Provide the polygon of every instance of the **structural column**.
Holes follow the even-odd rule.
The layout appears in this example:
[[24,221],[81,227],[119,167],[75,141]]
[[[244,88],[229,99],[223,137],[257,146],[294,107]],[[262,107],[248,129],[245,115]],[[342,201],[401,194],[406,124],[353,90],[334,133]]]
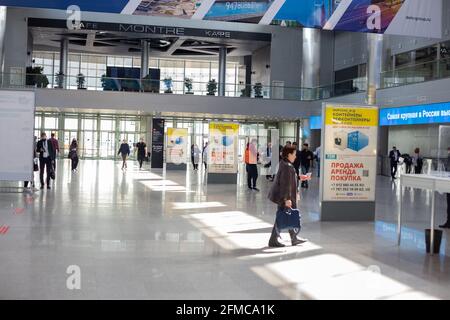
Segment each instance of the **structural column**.
[[380,74],[382,70],[383,48],[383,35],[379,34],[369,33],[367,34],[368,52],[367,75],[367,95],[366,100],[369,105],[376,105],[376,91],[380,86]]
[[303,45],[302,68],[302,83],[301,87],[303,88],[302,97],[305,99],[314,99],[318,98],[320,79],[320,67],[321,45],[321,29],[303,28]]
[[218,95],[221,96],[225,96],[226,73],[226,64],[227,48],[222,46],[219,50],[219,82]]
[[148,40],[142,40],[141,43],[141,64],[140,75],[141,79],[146,77],[149,73],[149,45]]
[[60,56],[59,73],[63,75],[60,80],[59,78],[58,80],[58,87],[65,88],[67,87],[68,64],[68,39],[62,39],[60,43]]

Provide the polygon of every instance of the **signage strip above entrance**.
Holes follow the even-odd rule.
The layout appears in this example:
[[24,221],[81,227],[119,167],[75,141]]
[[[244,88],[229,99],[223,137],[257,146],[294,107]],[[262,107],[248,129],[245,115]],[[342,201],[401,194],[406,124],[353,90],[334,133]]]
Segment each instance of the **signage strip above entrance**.
[[[79,30],[103,31],[140,34],[149,35],[160,35],[180,37],[183,36],[222,39],[263,41],[270,42],[271,40],[271,34],[250,32],[210,29],[203,29],[180,27],[138,24],[120,23],[101,22],[85,21],[81,21],[79,25]],[[28,18],[28,27],[59,28],[67,29],[67,20],[53,19]]]

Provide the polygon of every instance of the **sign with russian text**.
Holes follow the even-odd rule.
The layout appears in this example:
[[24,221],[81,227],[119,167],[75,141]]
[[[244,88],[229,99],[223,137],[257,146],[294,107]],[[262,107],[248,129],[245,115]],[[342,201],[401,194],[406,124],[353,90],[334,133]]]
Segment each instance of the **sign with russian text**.
[[325,104],[323,113],[325,133],[324,132],[323,167],[322,201],[374,201],[377,170],[378,108],[361,106],[329,104]]
[[239,124],[233,123],[209,123],[209,132],[208,159],[209,169],[207,170],[211,173],[230,173],[234,174],[238,172],[238,144]]
[[446,123],[450,123],[450,101],[445,103],[438,103],[434,104],[410,106],[404,107],[380,109],[380,126],[408,125],[421,124]]
[[152,145],[151,164],[151,168],[163,168],[164,152],[164,129],[165,119],[158,119],[154,118],[152,121]]
[[166,163],[181,164],[185,164],[187,157],[187,147],[188,133],[188,129],[184,128],[167,128],[167,140],[166,159]]
[[9,6],[71,10],[78,8],[82,11],[116,13],[140,16],[155,16],[174,17],[188,19],[251,23],[268,25],[272,24],[284,26],[302,27],[338,31],[347,31],[442,38],[442,0],[271,0],[179,0],[175,1],[167,0],[117,0],[113,1],[97,0],[0,0],[0,5]]

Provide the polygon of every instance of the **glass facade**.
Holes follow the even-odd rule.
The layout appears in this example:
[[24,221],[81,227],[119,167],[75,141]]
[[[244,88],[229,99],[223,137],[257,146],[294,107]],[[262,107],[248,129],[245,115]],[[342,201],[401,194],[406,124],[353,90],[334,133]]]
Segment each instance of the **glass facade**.
[[[74,138],[79,142],[79,158],[104,159],[119,159],[117,152],[121,142],[126,139],[131,148],[131,158],[134,159],[134,145],[142,136],[150,145],[149,136],[150,128],[146,127],[151,121],[151,116],[127,116],[108,114],[74,113],[36,112],[35,119],[35,134],[37,138],[43,130],[49,136],[53,131],[60,143],[60,157],[66,157],[70,144]],[[277,122],[272,123],[258,122],[240,123],[239,138],[239,156],[242,160],[248,138],[257,138],[260,144],[265,144],[266,140],[262,141],[260,137],[267,137],[267,129],[280,129],[280,145],[284,145],[286,141],[296,141],[297,124],[293,122]],[[170,117],[163,117],[165,121],[165,130],[167,134],[167,128],[188,128],[188,145],[196,144],[201,150],[209,138],[209,123],[213,121],[221,122],[225,120]]]
[[[192,79],[193,84],[192,93],[204,96],[207,92],[206,85],[209,80],[214,79],[218,82],[218,63],[209,61],[172,59],[158,59],[150,58],[149,63],[149,68],[156,68],[160,69],[160,77],[161,81],[167,78],[172,78],[172,92],[181,94],[187,91],[184,85],[184,78]],[[90,54],[79,54],[69,53],[68,72],[68,89],[77,89],[77,75],[81,73],[85,78],[85,86],[87,90],[103,90],[101,80],[102,75],[106,74],[107,67],[129,67],[140,68],[141,62],[141,58],[132,56],[106,56]],[[43,52],[37,51],[33,53],[34,66],[40,66],[44,68],[43,73],[47,76],[50,83],[49,87],[53,88],[57,86],[57,80],[56,75],[59,70],[59,52]],[[234,62],[228,62],[226,72],[226,96],[240,96],[239,85],[245,78],[245,68]],[[162,81],[161,86],[161,94],[166,90]]]

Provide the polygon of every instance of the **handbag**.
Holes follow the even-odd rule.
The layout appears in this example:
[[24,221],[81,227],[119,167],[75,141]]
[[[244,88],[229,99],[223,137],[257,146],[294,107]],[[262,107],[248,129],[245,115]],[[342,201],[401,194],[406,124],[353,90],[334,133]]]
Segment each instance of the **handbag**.
[[276,217],[276,223],[279,230],[294,229],[298,229],[298,230],[297,234],[300,230],[301,228],[301,217],[299,209],[280,208],[277,210]]
[[50,171],[50,178],[53,180],[55,180],[55,172],[53,168],[51,168]]

